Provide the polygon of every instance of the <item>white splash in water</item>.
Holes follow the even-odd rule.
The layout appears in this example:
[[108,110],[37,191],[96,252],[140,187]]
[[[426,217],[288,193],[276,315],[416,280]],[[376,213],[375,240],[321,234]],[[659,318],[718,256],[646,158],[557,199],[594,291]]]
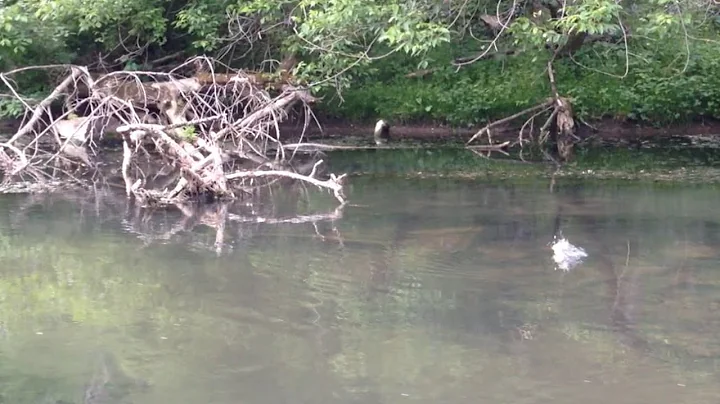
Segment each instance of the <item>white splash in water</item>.
[[566,272],[574,268],[583,262],[583,259],[587,257],[588,255],[583,248],[572,245],[563,237],[555,239],[551,247],[553,251],[553,259],[556,264],[556,269],[560,269]]

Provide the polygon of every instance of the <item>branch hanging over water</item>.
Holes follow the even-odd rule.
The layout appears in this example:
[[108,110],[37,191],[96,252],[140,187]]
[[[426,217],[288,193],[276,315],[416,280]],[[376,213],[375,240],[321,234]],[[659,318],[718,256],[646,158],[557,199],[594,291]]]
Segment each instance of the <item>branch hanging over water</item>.
[[290,171],[279,171],[275,170],[261,171],[250,171],[233,173],[228,175],[226,179],[231,180],[241,178],[279,177],[285,177],[300,180],[316,186],[319,188],[326,188],[331,190],[338,201],[345,203],[345,197],[343,194],[343,183],[347,175],[345,174],[338,176],[331,174],[329,179],[324,181],[318,180],[314,177],[317,166],[321,164],[324,160],[320,160],[315,165],[312,172],[307,176],[298,174]]

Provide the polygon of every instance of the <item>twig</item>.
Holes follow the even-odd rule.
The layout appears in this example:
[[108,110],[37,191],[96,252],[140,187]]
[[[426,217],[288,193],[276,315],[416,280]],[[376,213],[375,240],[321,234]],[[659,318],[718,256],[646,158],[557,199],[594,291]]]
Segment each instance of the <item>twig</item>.
[[[552,94],[556,103],[560,106],[560,98],[555,79],[554,74],[553,63],[555,58],[554,54],[553,57],[548,61],[547,65],[547,69],[549,81],[551,88]],[[556,53],[557,55],[557,50]]]
[[503,142],[502,144],[486,145],[467,146],[465,147],[472,150],[483,151],[502,151],[507,148],[510,144],[512,142],[508,141]]
[[585,120],[581,118],[577,118],[580,122],[588,127],[594,132],[598,132],[599,130],[598,128],[590,124]]
[[542,109],[534,114],[529,118],[525,122],[521,127],[518,134],[518,143],[522,146],[524,140],[523,137],[523,133],[527,125],[530,125],[530,135],[531,139],[534,125],[534,119],[540,115],[546,112],[553,107],[547,106],[546,108]]
[[549,129],[556,117],[559,111],[559,107],[555,107],[553,111],[546,121],[540,129],[540,133],[538,141],[541,145],[546,142],[550,132]]

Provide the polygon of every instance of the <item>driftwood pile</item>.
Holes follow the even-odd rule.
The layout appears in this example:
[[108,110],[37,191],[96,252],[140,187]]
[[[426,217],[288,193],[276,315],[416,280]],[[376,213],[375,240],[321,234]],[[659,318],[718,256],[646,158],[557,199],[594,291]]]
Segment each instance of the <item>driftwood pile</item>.
[[[343,184],[346,175],[328,174],[325,179],[319,179],[322,160],[306,163],[303,170],[289,164],[299,149],[285,147],[280,138],[279,123],[286,119],[291,109],[302,105],[307,125],[312,116],[309,105],[316,101],[307,90],[288,81],[270,86],[257,80],[257,75],[225,68],[231,73],[215,74],[215,62],[206,58],[194,58],[170,73],[142,72],[114,72],[97,77],[81,66],[65,67],[67,75],[45,99],[35,105],[25,101],[14,86],[13,75],[33,69],[49,69],[45,67],[27,68],[0,74],[0,80],[26,108],[25,117],[18,131],[0,144],[0,168],[5,182],[33,180],[37,182],[76,177],[77,167],[94,168],[97,154],[102,152],[102,140],[114,134],[123,146],[122,174],[126,194],[143,203],[174,203],[191,200],[237,199],[281,178],[302,181],[330,191],[344,205]],[[148,161],[154,164],[154,170],[172,174],[172,180],[161,187],[153,187],[151,179],[158,172],[145,172]],[[173,73],[189,67],[195,71],[189,78]]]

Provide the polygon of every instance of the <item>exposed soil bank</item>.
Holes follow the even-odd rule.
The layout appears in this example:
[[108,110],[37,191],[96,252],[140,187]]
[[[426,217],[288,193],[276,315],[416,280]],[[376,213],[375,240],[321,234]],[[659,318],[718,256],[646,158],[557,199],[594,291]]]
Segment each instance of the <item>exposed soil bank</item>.
[[[576,132],[580,139],[593,138],[610,143],[617,143],[621,144],[635,141],[690,136],[704,136],[720,140],[720,121],[707,119],[694,122],[659,127],[627,121],[620,121],[613,119],[602,119],[580,124]],[[441,124],[421,123],[394,124],[390,121],[392,138],[400,140],[437,141],[465,142],[481,128],[459,128]],[[351,122],[347,120],[320,118],[320,127],[315,122],[308,126],[304,135],[315,141],[330,140],[338,141],[344,138],[371,138],[375,122],[365,123]],[[498,127],[493,129],[493,141],[497,143],[517,139],[519,129],[522,122]],[[296,120],[291,120],[280,125],[285,141],[292,140],[302,133],[303,123]],[[20,120],[0,120],[0,137],[12,135],[19,128]],[[479,144],[487,143],[487,138],[478,139]]]
[[[620,143],[651,138],[662,138],[678,136],[708,136],[720,138],[720,121],[708,120],[659,127],[612,119],[602,119],[586,123],[580,123],[577,132],[578,136],[583,139],[593,136],[601,140]],[[392,126],[391,133],[394,138],[433,141],[466,141],[481,128],[455,128],[444,125],[436,125],[425,123],[416,124],[400,124]],[[322,130],[315,125],[308,127],[306,134],[315,139],[329,138],[334,139],[350,136],[371,137],[374,127],[374,123],[356,123],[338,119],[321,119]],[[518,122],[513,125],[507,125],[493,130],[493,141],[498,142],[516,139],[522,122]],[[302,130],[302,125],[297,123],[288,123],[281,126],[290,133]],[[479,141],[486,142],[486,138]]]

